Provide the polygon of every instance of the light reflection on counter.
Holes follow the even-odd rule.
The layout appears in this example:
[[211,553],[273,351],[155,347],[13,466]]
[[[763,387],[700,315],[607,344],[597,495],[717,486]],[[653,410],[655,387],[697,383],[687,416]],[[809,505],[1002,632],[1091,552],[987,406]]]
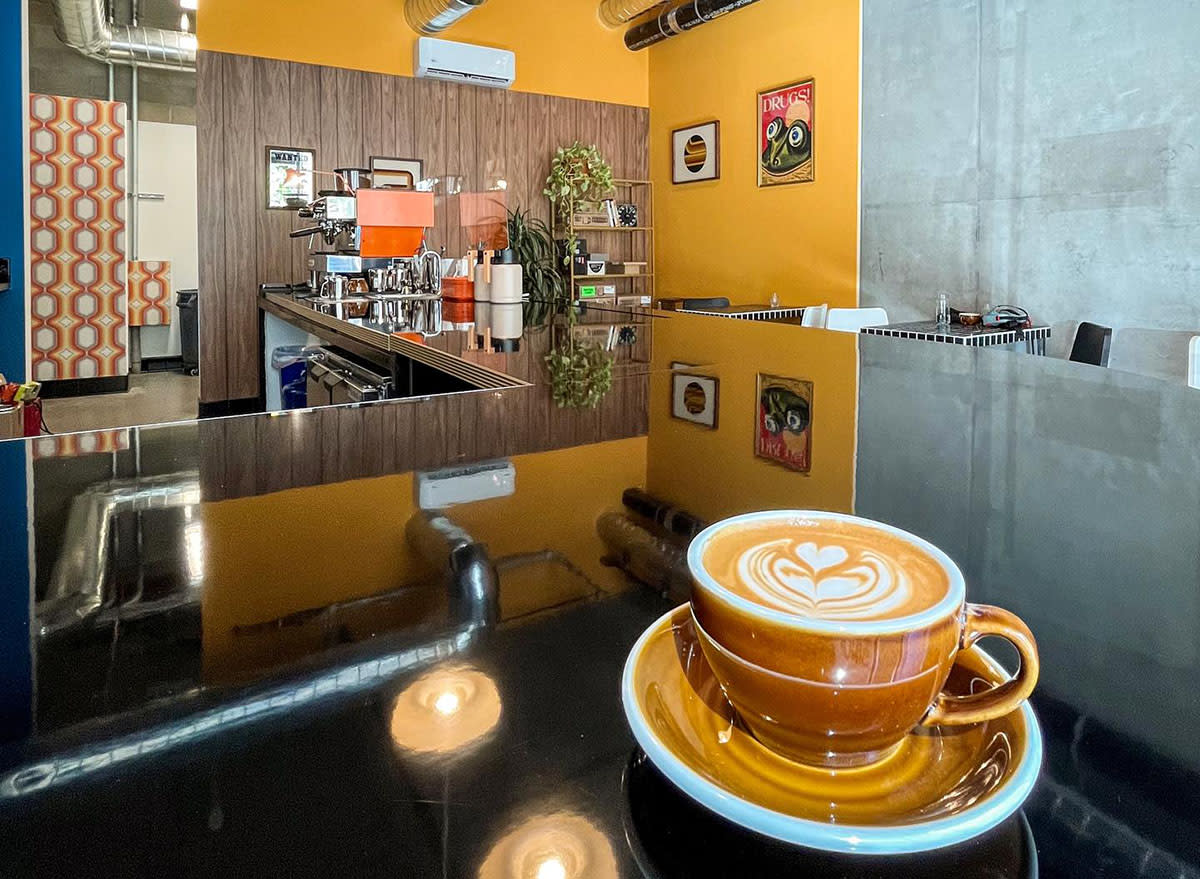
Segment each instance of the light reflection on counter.
[[619,874],[615,855],[608,839],[590,820],[576,813],[561,811],[536,816],[520,824],[503,835],[490,850],[479,870],[478,879],[617,879]]
[[399,748],[419,754],[447,755],[456,753],[477,743],[497,726],[502,712],[502,703],[495,683],[489,676],[474,668],[462,665],[436,669],[420,677],[401,692],[395,700],[390,721],[390,737]]

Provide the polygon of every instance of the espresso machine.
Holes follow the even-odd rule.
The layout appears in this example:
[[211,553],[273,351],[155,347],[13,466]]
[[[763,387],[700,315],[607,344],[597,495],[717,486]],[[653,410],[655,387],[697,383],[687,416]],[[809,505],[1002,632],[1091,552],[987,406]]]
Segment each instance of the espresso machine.
[[290,233],[292,238],[310,238],[308,298],[315,309],[347,320],[362,319],[378,323],[390,332],[413,332],[428,337],[442,332],[441,259],[424,245],[424,231],[434,224],[434,193],[394,188],[371,189],[369,170],[344,168],[336,170],[337,189],[322,191],[316,199],[299,211],[299,217],[314,221],[313,226]]

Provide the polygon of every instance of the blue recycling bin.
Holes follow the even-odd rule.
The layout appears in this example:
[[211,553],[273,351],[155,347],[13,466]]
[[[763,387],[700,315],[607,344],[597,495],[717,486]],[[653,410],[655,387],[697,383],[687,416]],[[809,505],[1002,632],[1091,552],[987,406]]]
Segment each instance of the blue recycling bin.
[[285,410],[307,408],[307,362],[303,346],[285,346],[274,349],[272,353],[272,368],[279,370],[282,405]]

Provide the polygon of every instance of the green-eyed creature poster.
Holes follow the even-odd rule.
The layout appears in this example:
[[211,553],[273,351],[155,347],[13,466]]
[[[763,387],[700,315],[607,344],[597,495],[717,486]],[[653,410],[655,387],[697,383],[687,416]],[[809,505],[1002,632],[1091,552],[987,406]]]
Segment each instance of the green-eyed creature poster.
[[811,79],[758,94],[760,138],[759,137],[758,185],[762,187],[814,181],[815,177],[814,130],[815,124],[815,81]]
[[811,471],[811,445],[813,385],[810,381],[758,374],[758,401],[755,434],[755,455],[804,474]]

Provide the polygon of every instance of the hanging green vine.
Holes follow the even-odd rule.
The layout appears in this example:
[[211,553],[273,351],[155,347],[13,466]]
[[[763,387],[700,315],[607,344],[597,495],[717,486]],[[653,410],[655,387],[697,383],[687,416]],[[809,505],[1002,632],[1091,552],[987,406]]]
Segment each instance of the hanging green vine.
[[613,361],[599,344],[591,342],[581,342],[572,338],[571,327],[566,329],[567,341],[552,349],[546,358],[554,401],[560,408],[595,409],[612,387]]
[[568,246],[563,257],[564,265],[569,266],[576,240],[571,228],[572,216],[579,205],[590,203],[597,203],[612,196],[615,184],[611,165],[605,160],[595,145],[586,146],[577,141],[568,147],[560,147],[553,158],[544,193],[552,202],[558,227],[556,231],[565,234]]

